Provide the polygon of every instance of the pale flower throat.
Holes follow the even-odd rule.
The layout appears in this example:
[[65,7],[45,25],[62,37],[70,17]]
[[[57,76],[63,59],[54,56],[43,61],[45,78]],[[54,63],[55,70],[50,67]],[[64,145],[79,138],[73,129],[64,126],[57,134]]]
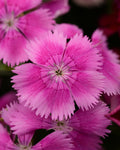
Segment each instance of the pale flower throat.
[[68,120],[58,121],[57,119],[55,122],[54,120],[53,129],[56,130],[63,131],[64,133],[68,133],[72,131],[73,130],[72,127],[71,128],[68,124]]
[[31,150],[31,146],[29,146],[19,145],[19,147],[20,149],[18,150]]
[[1,19],[2,29],[6,32],[10,30],[11,29],[16,29],[17,24],[18,20],[17,18],[16,20],[14,13],[12,12],[8,14],[4,14],[6,15],[2,18]]
[[56,82],[63,81],[64,83],[64,81],[69,79],[69,77],[72,73],[69,69],[69,67],[65,65],[64,64],[63,62],[60,66],[60,64],[57,64],[53,66],[51,66],[48,72],[48,74],[52,77],[50,78]]

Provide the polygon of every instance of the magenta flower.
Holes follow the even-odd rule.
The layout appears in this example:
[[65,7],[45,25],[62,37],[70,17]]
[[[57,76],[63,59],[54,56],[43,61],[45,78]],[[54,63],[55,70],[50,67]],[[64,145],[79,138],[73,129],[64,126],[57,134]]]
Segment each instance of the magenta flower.
[[87,37],[83,37],[82,35],[75,35],[67,44],[66,38],[61,34],[57,32],[53,33],[49,32],[48,34],[42,37],[38,40],[36,40],[29,45],[26,51],[28,53],[29,57],[35,64],[30,63],[24,64],[15,68],[14,73],[19,74],[12,77],[14,83],[15,83],[13,87],[18,90],[19,100],[27,105],[33,109],[37,109],[36,114],[40,114],[42,116],[48,117],[51,112],[52,116],[52,119],[56,119],[59,117],[60,121],[64,118],[70,117],[74,110],[74,101],[76,101],[77,105],[83,109],[87,109],[93,106],[96,102],[97,104],[100,93],[103,89],[103,75],[96,70],[100,69],[101,62],[101,58],[98,53],[98,50],[95,48],[93,46]]
[[18,144],[15,144],[10,137],[10,136],[4,127],[0,124],[0,150],[26,150],[24,149],[29,150],[44,150],[42,149],[47,150],[72,150],[73,146],[71,143],[71,139],[66,137],[66,134],[62,134],[60,131],[56,132],[50,134],[35,145],[33,146],[32,147],[31,140],[33,136],[33,133],[26,134],[19,136],[18,137]]
[[113,35],[117,33],[119,36],[120,38],[120,0],[114,0],[111,7],[112,9],[111,8],[111,13],[104,14],[104,15],[100,17],[99,21],[99,25],[100,29],[102,29],[105,35],[108,36],[108,37]]
[[15,101],[18,102],[18,99],[15,92],[11,91],[9,91],[9,92],[0,97],[0,123],[4,124],[3,119],[1,117],[1,110],[7,106],[5,105],[9,105],[9,104],[14,101],[15,103]]
[[[37,116],[35,115],[35,111],[31,111],[31,109],[27,107],[26,108],[23,104],[19,104],[17,102],[11,103],[9,104],[11,105],[7,105],[6,108],[3,108],[1,113],[1,117],[3,118],[5,123],[7,124],[12,128],[10,129],[16,131],[13,133],[18,135],[22,134],[26,134],[32,131],[35,131],[37,129],[41,129],[41,128],[43,129],[42,123],[44,119],[39,116]],[[17,126],[17,130],[16,128]]]
[[49,11],[53,13],[52,14],[54,17],[55,18],[59,16],[60,15],[64,14],[68,12],[70,8],[68,2],[70,0],[43,0],[44,3],[43,3],[41,7],[47,9],[51,10]]
[[7,93],[1,97],[0,98],[0,110],[8,104],[13,101],[17,101],[17,97],[15,92],[11,91]]
[[111,113],[106,114],[106,116],[118,125],[120,126],[120,105],[119,105],[114,109],[110,112]]
[[9,107],[6,108],[8,109],[3,109],[2,114],[2,116],[6,123],[8,123],[11,127],[15,134],[20,134],[18,135],[25,133],[32,132],[38,129],[45,129],[50,130],[48,129],[53,129],[56,131],[61,131],[65,134],[68,134],[68,137],[72,139],[72,143],[74,144],[74,150],[80,150],[78,149],[87,150],[96,150],[101,146],[99,145],[101,142],[100,137],[104,137],[106,134],[110,132],[108,129],[106,129],[109,124],[110,126],[110,120],[109,120],[104,116],[109,113],[109,108],[102,102],[100,102],[92,108],[87,111],[83,111],[80,109],[69,119],[60,121],[58,120],[52,120],[50,116],[46,119],[39,116],[36,116],[34,111],[32,111],[26,107],[25,107],[21,104],[14,104]]
[[[27,42],[32,40],[39,35],[44,31],[49,30],[52,28],[53,21],[51,16],[47,9],[45,9],[41,8],[35,11],[31,12],[28,11],[37,5],[40,4],[41,0],[1,0],[0,3],[0,44],[0,59],[3,59],[3,63],[7,63],[8,65],[15,66],[13,65],[18,64],[27,60],[28,60],[28,57],[25,51],[25,47],[27,43]],[[27,11],[27,15],[26,13]]]
[[105,88],[104,92],[108,94],[108,95],[112,94],[116,94],[120,93],[120,66],[118,58],[118,55],[113,52],[112,51],[108,49],[107,45],[106,38],[103,34],[103,32],[99,30],[97,30],[93,33],[92,38],[93,44],[95,44],[103,58],[103,66],[101,72],[104,74],[105,78]]
[[53,30],[57,30],[59,32],[64,34],[65,37],[66,35],[69,40],[71,38],[74,37],[74,35],[79,34],[77,35],[82,34],[83,36],[83,30],[81,29],[77,26],[72,24],[63,23],[61,24],[57,24],[55,25],[55,29]]
[[106,116],[118,125],[120,126],[120,95],[115,95],[113,96],[106,96],[105,99],[106,97],[105,102],[106,100],[108,104],[108,101],[111,109],[111,112],[107,114],[106,115]]

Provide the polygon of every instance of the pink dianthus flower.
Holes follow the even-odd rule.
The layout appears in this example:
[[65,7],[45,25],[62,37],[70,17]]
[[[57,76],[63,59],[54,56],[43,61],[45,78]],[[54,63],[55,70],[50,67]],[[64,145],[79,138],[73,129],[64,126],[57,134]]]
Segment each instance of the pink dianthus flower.
[[105,85],[104,83],[105,88],[104,92],[108,94],[108,95],[117,94],[119,93],[120,95],[120,66],[118,57],[119,57],[118,55],[108,48],[107,43],[107,39],[105,35],[103,34],[102,30],[97,29],[93,34],[92,36],[92,40],[93,44],[95,44],[103,58],[103,64],[101,72],[102,72],[105,77],[104,82],[105,80]]
[[45,9],[41,8],[34,11],[31,11],[31,9],[36,7],[36,9],[38,5],[40,5],[41,0],[1,0],[0,3],[0,59],[3,59],[3,63],[7,63],[9,65],[14,66],[16,63],[17,65],[21,62],[24,62],[28,60],[28,57],[25,51],[24,52],[25,48],[27,42],[32,40],[36,37],[41,34],[42,31],[44,31],[52,29],[53,20],[48,9]]
[[46,130],[54,129],[56,133],[57,131],[61,131],[64,133],[62,134],[67,134],[70,139],[71,137],[72,142],[74,146],[73,150],[81,150],[79,149],[86,150],[97,150],[101,146],[98,144],[102,143],[100,137],[104,137],[106,134],[110,132],[107,128],[108,125],[110,125],[110,120],[109,120],[104,116],[109,113],[109,108],[102,102],[100,102],[92,108],[86,111],[87,110],[84,111],[80,109],[69,119],[60,121],[58,120],[52,120],[50,115],[47,119],[35,115],[35,112],[26,107],[21,104],[17,104],[17,103],[12,105],[6,109],[3,109],[2,113],[2,117],[6,123],[8,123],[11,127],[15,134],[22,135],[20,134],[32,132],[38,129],[48,129]]
[[23,134],[25,135],[18,136],[18,142],[16,145],[12,139],[11,140],[10,136],[6,129],[0,124],[0,150],[26,150],[24,149],[29,150],[44,150],[42,149],[47,150],[72,150],[73,146],[71,143],[71,139],[66,137],[66,135],[61,133],[60,131],[56,132],[50,134],[40,141],[35,145],[32,146],[31,140],[33,136],[33,133]]
[[74,110],[74,100],[77,104],[77,105],[83,109],[87,109],[93,106],[93,104],[97,103],[100,94],[103,89],[103,75],[97,70],[101,68],[100,67],[102,62],[97,50],[88,39],[86,36],[84,38],[81,34],[79,35],[75,35],[67,44],[67,37],[65,37],[61,34],[57,32],[52,33],[48,32],[47,34],[39,39],[37,39],[29,45],[26,51],[30,58],[35,64],[30,63],[24,64],[15,68],[13,72],[18,74],[12,77],[14,84],[13,86],[18,92],[20,102],[25,102],[25,105],[29,105],[32,109],[36,109],[36,114],[40,114],[42,116],[48,117],[51,112],[52,119],[61,119],[70,117]]

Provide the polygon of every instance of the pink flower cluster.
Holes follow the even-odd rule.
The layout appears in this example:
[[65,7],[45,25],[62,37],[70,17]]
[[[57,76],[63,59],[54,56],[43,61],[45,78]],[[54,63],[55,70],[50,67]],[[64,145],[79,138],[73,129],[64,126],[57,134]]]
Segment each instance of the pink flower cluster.
[[[13,67],[17,65],[13,70],[15,74],[12,78],[13,87],[17,92],[17,97],[12,98],[8,97],[6,101],[14,101],[1,110],[1,118],[5,121],[0,123],[0,150],[80,150],[99,150],[101,147],[101,137],[105,137],[111,131],[106,128],[110,125],[109,114],[110,109],[100,98],[101,94],[113,95],[120,94],[120,66],[117,54],[108,48],[106,36],[103,34],[102,30],[97,29],[90,39],[83,34],[83,30],[72,24],[57,24],[54,19],[57,16],[67,12],[69,9],[68,0],[49,0],[45,1],[39,0],[0,0],[0,59],[3,59],[3,62]],[[34,139],[35,131],[39,129],[44,129],[51,132],[41,140],[34,144],[32,138]],[[9,102],[4,102],[2,107]],[[29,62],[25,63],[26,60],[30,60]],[[9,130],[6,129],[9,125]]]

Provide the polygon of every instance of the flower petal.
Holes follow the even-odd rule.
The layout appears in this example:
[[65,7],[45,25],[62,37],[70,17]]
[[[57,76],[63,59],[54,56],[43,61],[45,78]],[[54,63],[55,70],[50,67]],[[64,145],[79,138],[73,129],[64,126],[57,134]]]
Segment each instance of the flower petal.
[[0,150],[17,150],[17,148],[14,144],[10,138],[10,137],[5,128],[0,124]]
[[50,13],[51,11],[54,17],[58,17],[60,15],[64,14],[68,12],[70,7],[69,8],[68,0],[61,0],[63,1],[57,0],[51,0],[42,4],[42,8],[45,8],[50,10]]
[[34,134],[34,132],[29,132],[29,133],[21,135],[18,136],[19,144],[26,146],[30,146],[29,145],[31,142],[32,138]]
[[43,139],[38,143],[36,145],[32,147],[32,150],[39,150],[37,149],[41,150],[43,149],[46,150],[57,150],[55,149],[60,150],[72,150],[73,148],[72,142],[70,138],[66,137],[68,136],[59,131],[55,131],[57,132],[54,132],[50,134],[46,137]]
[[45,34],[41,37],[39,37],[40,39],[38,40],[37,38],[35,41],[30,43],[27,47],[26,51],[29,57],[33,62],[37,64],[41,64],[44,65],[48,60],[49,59],[52,57],[54,57],[54,55],[58,55],[62,54],[66,46],[66,38],[61,34],[57,32],[54,33],[54,37],[52,33],[53,32],[49,32]]
[[[103,59],[103,65],[100,71],[102,72],[105,77],[104,82],[105,80],[105,88],[104,92],[108,94],[108,95],[115,94],[119,94],[120,92],[120,66],[117,54],[113,53],[112,51],[108,49],[107,45],[106,38],[103,34],[104,33],[100,30],[96,30],[93,34],[92,36],[92,40],[93,42],[99,50],[101,55],[102,55]],[[99,45],[96,45],[97,44]]]
[[72,128],[73,130],[70,132],[69,137],[71,137],[75,146],[75,149],[80,150],[78,149],[91,150],[96,150],[101,146],[99,145],[102,141],[100,140],[100,136],[103,137],[108,133],[111,131],[106,128],[110,125],[110,120],[105,117],[105,115],[109,112],[109,108],[107,107],[105,103],[101,102],[100,102],[96,105],[94,105],[94,108],[92,108],[86,111],[85,109],[84,111],[80,109],[74,114],[69,121],[69,122],[68,126]]
[[55,30],[56,30],[61,33],[62,31],[65,37],[66,35],[68,39],[72,38],[75,34],[82,34],[83,36],[83,30],[79,28],[75,25],[71,24],[63,23],[61,24],[56,24],[55,26]]
[[26,107],[22,104],[15,103],[13,104],[12,104],[6,108],[2,110],[2,117],[7,124],[11,127],[11,130],[13,130],[15,135],[16,134],[19,135],[24,134],[35,131],[37,129],[43,128],[42,127],[42,120],[43,120],[40,116],[36,116],[34,111],[32,111],[28,108]]

